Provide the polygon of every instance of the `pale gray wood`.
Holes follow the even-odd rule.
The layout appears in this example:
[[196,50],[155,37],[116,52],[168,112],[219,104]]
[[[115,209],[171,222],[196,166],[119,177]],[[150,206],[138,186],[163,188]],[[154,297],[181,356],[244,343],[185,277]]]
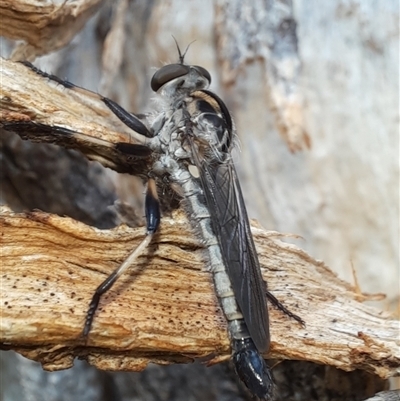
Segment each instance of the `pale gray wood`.
[[400,401],[400,390],[393,390],[391,391],[385,391],[377,393],[376,395],[364,401]]

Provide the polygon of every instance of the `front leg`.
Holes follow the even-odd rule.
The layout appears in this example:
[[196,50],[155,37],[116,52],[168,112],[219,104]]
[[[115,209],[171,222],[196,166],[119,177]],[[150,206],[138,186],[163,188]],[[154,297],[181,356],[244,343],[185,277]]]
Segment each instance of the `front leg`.
[[90,303],[86,316],[82,336],[86,341],[90,332],[94,318],[95,313],[98,307],[101,296],[111,288],[117,280],[136,260],[143,253],[150,243],[160,224],[160,209],[156,186],[154,179],[149,179],[148,183],[145,203],[146,225],[147,229],[145,238],[142,241],[130,254],[120,266],[116,269],[99,285],[94,294]]
[[109,108],[123,123],[136,132],[148,138],[154,137],[152,134],[137,116],[127,111],[118,104],[110,99],[105,97],[101,97],[102,100]]
[[78,86],[66,80],[64,80],[52,74],[49,74],[37,68],[29,62],[25,61],[20,62],[29,68],[37,74],[41,76],[57,83],[69,90],[93,99],[94,98],[104,102],[109,109],[126,125],[137,133],[146,137],[152,137],[152,135],[140,118],[134,114],[128,112],[115,102],[97,93]]

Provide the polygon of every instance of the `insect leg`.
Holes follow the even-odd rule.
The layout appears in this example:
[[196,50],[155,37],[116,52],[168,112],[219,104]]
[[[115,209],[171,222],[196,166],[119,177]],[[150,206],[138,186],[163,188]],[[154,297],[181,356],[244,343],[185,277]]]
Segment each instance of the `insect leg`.
[[140,120],[137,116],[127,111],[118,104],[110,99],[102,96],[102,100],[109,108],[123,123],[136,132],[144,136],[149,138],[153,136],[151,132],[147,128]]
[[305,324],[304,320],[297,315],[292,312],[283,305],[272,293],[267,290],[266,291],[266,295],[269,300],[275,307],[288,316],[293,319],[300,323],[303,327]]
[[151,241],[154,234],[157,230],[160,222],[160,210],[155,181],[151,178],[148,182],[145,204],[146,214],[146,222],[147,230],[145,238],[142,241],[130,254],[120,266],[112,272],[108,278],[98,286],[93,296],[88,309],[82,335],[86,339],[90,331],[96,310],[97,310],[101,296],[111,288],[117,280],[136,260],[144,251]]
[[36,67],[31,63],[28,61],[21,61],[19,62],[32,70],[32,71],[41,76],[45,78],[47,78],[54,81],[68,89],[72,89],[77,86],[66,80],[63,80],[56,76],[52,74],[49,74],[43,71],[42,71]]
[[51,80],[78,94],[83,95],[87,98],[89,98],[103,101],[112,112],[126,125],[137,133],[146,137],[151,137],[153,136],[142,121],[138,117],[133,114],[128,112],[115,102],[97,93],[78,86],[66,80],[61,79],[53,74],[49,74],[35,67],[34,65],[27,61],[20,62],[37,74],[43,77]]

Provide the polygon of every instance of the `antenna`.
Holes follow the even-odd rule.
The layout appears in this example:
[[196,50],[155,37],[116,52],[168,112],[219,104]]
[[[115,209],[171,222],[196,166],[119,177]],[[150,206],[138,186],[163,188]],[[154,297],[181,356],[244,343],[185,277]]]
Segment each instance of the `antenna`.
[[171,35],[173,38],[176,44],[179,56],[179,62],[180,64],[184,64],[184,59],[187,52],[191,44],[195,42],[197,40],[194,40],[188,44],[182,56],[182,54],[180,48],[176,39],[173,35]]

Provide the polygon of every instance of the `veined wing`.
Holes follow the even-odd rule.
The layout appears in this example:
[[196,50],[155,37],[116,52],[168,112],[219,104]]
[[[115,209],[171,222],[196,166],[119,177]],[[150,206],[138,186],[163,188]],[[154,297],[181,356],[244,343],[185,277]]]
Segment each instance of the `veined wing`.
[[257,348],[261,352],[267,351],[270,343],[269,322],[264,282],[262,278],[259,263],[241,190],[234,165],[230,160],[223,163],[215,161],[211,162],[199,159],[194,142],[190,140],[193,157],[198,168],[206,201],[211,217],[212,227],[218,238],[222,254],[237,302],[242,313],[250,334]]

